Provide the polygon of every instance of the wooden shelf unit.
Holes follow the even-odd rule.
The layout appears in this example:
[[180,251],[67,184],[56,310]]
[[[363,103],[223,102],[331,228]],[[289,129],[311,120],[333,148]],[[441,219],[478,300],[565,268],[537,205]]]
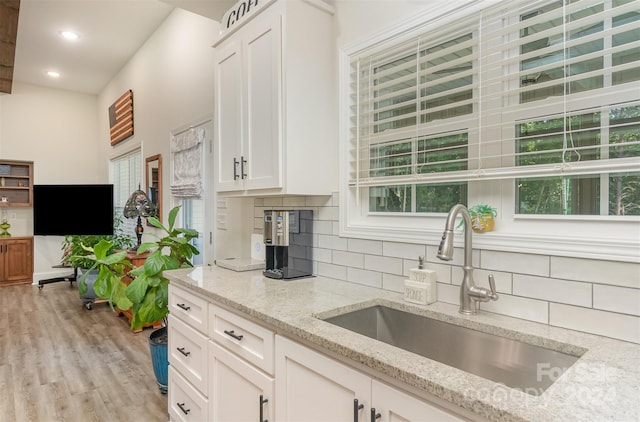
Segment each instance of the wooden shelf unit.
[[0,197],[7,200],[0,202],[0,206],[5,207],[31,207],[33,202],[33,162],[27,161],[0,160]]

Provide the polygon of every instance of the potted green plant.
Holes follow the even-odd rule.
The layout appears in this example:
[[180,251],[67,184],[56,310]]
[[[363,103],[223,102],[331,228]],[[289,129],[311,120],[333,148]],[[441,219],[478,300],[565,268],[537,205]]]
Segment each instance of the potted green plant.
[[[152,332],[149,337],[150,346],[154,371],[161,391],[166,392],[168,364],[167,356],[166,317],[169,311],[168,302],[168,290],[169,280],[164,275],[164,271],[186,267],[192,267],[191,258],[200,252],[189,242],[198,236],[198,231],[191,229],[175,227],[175,222],[180,206],[176,206],[168,214],[168,226],[164,226],[157,218],[150,216],[147,220],[150,225],[161,230],[161,237],[151,232],[147,236],[156,236],[156,241],[142,243],[136,252],[140,254],[151,251],[142,266],[131,269],[132,265],[126,258],[127,251],[112,251],[113,242],[102,240],[93,248],[86,248],[91,254],[84,258],[92,263],[92,268],[98,269],[98,276],[94,284],[96,295],[107,299],[121,310],[132,309],[131,328],[138,329],[162,319],[164,326]],[[123,281],[123,276],[127,273],[134,278],[128,286]],[[81,291],[87,288],[83,277],[79,284]]]
[[93,249],[101,240],[110,241],[111,245],[107,253],[111,253],[116,250],[126,250],[134,245],[134,241],[130,236],[126,235],[122,228],[123,220],[118,217],[114,217],[114,235],[69,235],[65,236],[62,246],[63,253],[62,258],[62,264],[66,266],[72,266],[82,277],[85,273],[89,273],[84,278],[84,282],[86,286],[86,290],[80,291],[80,296],[88,310],[91,306],[96,296],[93,285],[97,277],[98,271],[92,268],[95,262],[87,257],[93,254]]
[[471,219],[471,225],[473,231],[479,233],[491,231],[494,229],[495,219],[497,215],[497,211],[495,208],[485,204],[480,204],[472,207],[468,208]]

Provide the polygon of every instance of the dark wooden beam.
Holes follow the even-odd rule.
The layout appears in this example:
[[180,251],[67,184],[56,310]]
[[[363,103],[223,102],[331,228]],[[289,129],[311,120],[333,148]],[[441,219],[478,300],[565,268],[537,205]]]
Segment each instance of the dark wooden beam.
[[12,88],[13,74],[16,46],[20,0],[0,0],[0,92],[5,93],[11,93]]

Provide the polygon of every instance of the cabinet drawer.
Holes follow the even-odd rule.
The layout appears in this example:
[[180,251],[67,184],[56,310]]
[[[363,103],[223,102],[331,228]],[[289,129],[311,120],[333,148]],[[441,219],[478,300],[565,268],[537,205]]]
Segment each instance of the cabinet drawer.
[[209,337],[214,341],[268,373],[273,375],[274,371],[274,333],[269,330],[215,305],[210,304],[209,313]]
[[193,387],[170,366],[169,369],[168,403],[169,412],[171,421],[176,422],[200,422],[208,420],[208,400]]
[[202,334],[198,332],[174,316],[170,315],[168,326],[169,331],[168,348],[168,352],[170,365],[189,381],[192,385],[206,395],[207,391],[207,343],[208,339]]
[[170,314],[181,319],[192,327],[204,334],[207,334],[207,302],[203,299],[180,288],[177,288],[170,285],[169,306]]

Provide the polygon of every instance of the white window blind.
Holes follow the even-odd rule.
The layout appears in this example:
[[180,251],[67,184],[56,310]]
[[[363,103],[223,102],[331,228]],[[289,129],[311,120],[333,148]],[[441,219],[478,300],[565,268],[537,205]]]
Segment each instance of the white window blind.
[[141,152],[139,149],[124,155],[110,160],[110,179],[114,186],[114,215],[122,220],[122,233],[131,234],[132,239],[135,231],[136,220],[124,218],[123,213],[125,205],[129,197],[142,183],[142,163]]
[[[618,197],[629,184],[638,182],[640,161],[640,2],[629,0],[560,0],[556,1],[505,1],[467,17],[461,9],[459,19],[449,19],[446,25],[430,22],[408,34],[387,41],[351,56],[351,136],[349,184],[352,189],[368,188],[370,201],[378,190],[404,189],[408,186],[453,184],[487,180],[512,179],[519,190],[515,212],[534,213],[542,208],[530,205],[532,195],[544,196],[544,190],[539,189],[545,178],[559,178],[563,181],[555,189],[590,192],[600,211],[591,209],[588,213],[616,213],[607,202],[613,190],[618,189]],[[580,210],[575,213],[585,213],[584,198]],[[632,198],[630,206],[637,206],[637,200]]]
[[180,198],[199,198],[202,193],[202,169],[203,145],[205,137],[205,128],[201,126],[197,127],[192,127],[178,133],[172,134],[171,141],[172,163],[173,167],[171,187],[171,192],[173,196]]

